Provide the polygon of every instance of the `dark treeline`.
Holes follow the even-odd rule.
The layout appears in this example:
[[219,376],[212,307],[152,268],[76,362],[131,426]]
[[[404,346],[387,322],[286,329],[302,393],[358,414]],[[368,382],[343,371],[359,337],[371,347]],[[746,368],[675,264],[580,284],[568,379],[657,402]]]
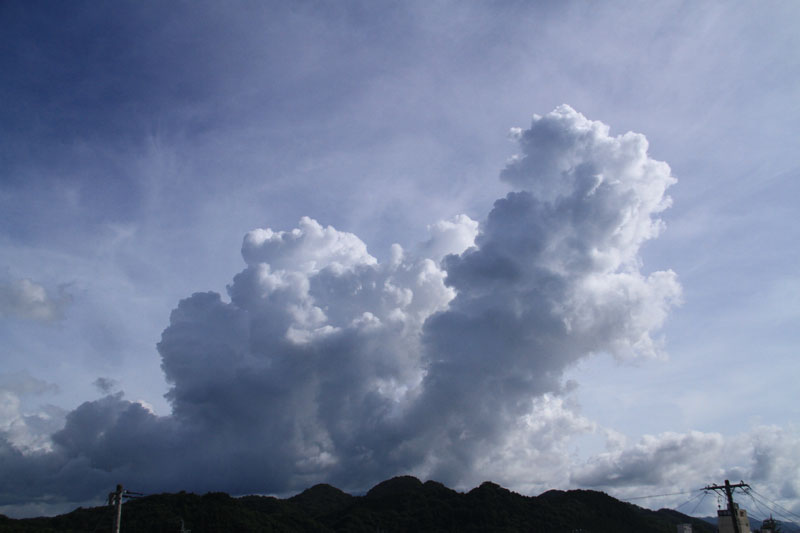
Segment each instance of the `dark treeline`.
[[[122,533],[180,532],[182,526],[193,533],[220,532],[381,532],[441,531],[462,532],[563,532],[580,531],[603,532],[675,532],[678,523],[691,523],[695,532],[714,532],[712,525],[671,510],[652,511],[617,500],[601,492],[581,490],[547,492],[537,497],[526,497],[487,482],[467,493],[459,493],[433,481],[423,482],[405,475],[380,483],[363,496],[352,496],[330,485],[317,485],[289,499],[260,496],[232,497],[224,493],[209,493],[202,496],[186,493],[152,495],[125,503],[122,512]],[[113,514],[111,506],[76,510],[60,516],[14,520],[0,515],[0,531],[29,532],[108,532],[112,529]]]

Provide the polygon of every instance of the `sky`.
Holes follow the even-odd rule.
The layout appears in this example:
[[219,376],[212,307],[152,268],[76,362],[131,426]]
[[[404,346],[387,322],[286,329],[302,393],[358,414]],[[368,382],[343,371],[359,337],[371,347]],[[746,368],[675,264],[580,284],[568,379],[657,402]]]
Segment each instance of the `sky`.
[[[323,481],[356,494],[391,476],[409,474],[467,491],[487,479],[524,494],[578,488],[598,490],[654,508],[680,506],[708,484],[743,480],[774,504],[800,515],[800,410],[797,391],[800,302],[800,170],[796,150],[800,105],[800,5],[794,2],[440,2],[4,2],[0,4],[0,367],[0,513],[15,517],[51,514],[98,503],[117,483],[141,493],[187,490],[290,495]],[[718,502],[709,496],[679,510],[712,515]],[[766,514],[742,494],[740,504],[757,517]]]

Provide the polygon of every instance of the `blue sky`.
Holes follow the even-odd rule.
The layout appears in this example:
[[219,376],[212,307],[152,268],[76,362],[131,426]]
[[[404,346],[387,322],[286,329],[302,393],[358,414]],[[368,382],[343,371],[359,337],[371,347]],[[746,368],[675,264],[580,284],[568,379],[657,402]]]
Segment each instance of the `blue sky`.
[[[663,2],[649,5],[528,2],[291,3],[9,2],[0,7],[0,276],[0,434],[24,491],[8,480],[0,489],[0,512],[16,516],[53,512],[97,498],[118,482],[148,484],[131,490],[214,490],[289,493],[324,480],[355,491],[391,475],[411,473],[468,489],[486,478],[533,495],[549,488],[595,488],[623,498],[693,489],[728,477],[749,481],[795,512],[800,512],[800,429],[796,393],[798,329],[798,165],[794,147],[800,115],[798,8],[794,3]],[[181,441],[225,426],[233,429],[203,453],[220,457],[220,469],[183,481],[130,476],[142,457],[128,456],[102,437],[134,413],[144,426],[129,426],[135,437],[158,427]],[[666,161],[669,171],[643,171],[625,197],[610,193],[592,207],[557,191],[584,183],[580,168],[595,169],[605,190],[625,161],[645,166]],[[253,441],[294,467],[278,470],[268,461],[255,470],[264,481],[250,480],[236,457],[251,457]],[[651,234],[621,241],[604,224],[623,211],[642,215],[628,226]],[[346,291],[369,283],[381,283],[385,294],[354,298]],[[85,488],[46,472],[69,463]],[[634,333],[653,339],[654,349],[627,348]],[[440,419],[423,416],[426,404],[447,401]],[[94,426],[98,441],[80,443],[69,436]],[[152,453],[156,465],[180,452],[165,445]],[[631,130],[647,138],[647,152],[632,140],[620,137]],[[296,422],[291,430],[272,409],[271,401]],[[280,440],[296,443],[288,457],[272,445]],[[105,464],[98,449],[121,456],[120,463]],[[545,255],[524,255],[536,243],[549,246]],[[241,255],[244,235],[252,235],[250,257]],[[576,253],[592,263],[594,271],[571,260]],[[468,332],[472,341],[460,351],[453,348]],[[347,428],[327,424],[336,417],[352,422]],[[684,501],[649,500],[656,508]],[[355,477],[341,474],[347,465],[363,473]],[[555,304],[579,303],[570,314]],[[589,124],[590,140],[575,135]],[[671,282],[652,274],[672,271]],[[245,403],[263,406],[248,415]]]

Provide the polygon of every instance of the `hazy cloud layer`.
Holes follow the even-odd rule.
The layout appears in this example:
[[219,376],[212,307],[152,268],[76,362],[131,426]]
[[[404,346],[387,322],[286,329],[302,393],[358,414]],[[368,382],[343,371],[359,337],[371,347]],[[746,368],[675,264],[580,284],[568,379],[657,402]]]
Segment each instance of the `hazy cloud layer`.
[[[480,225],[464,215],[430,226],[431,239],[408,251],[395,244],[386,263],[377,261],[358,237],[305,217],[290,231],[255,229],[245,236],[241,252],[247,265],[228,286],[228,301],[216,292],[196,293],[177,304],[158,346],[173,414],[159,418],[142,403],[126,401],[120,393],[85,403],[67,415],[64,428],[53,434],[50,450],[31,451],[17,445],[8,430],[3,431],[1,504],[50,498],[78,501],[98,495],[120,482],[144,492],[171,490],[225,490],[233,493],[294,491],[323,480],[355,490],[392,475],[409,472],[459,486],[490,477],[501,483],[552,476],[568,463],[567,437],[594,431],[594,425],[564,405],[563,372],[578,359],[599,351],[623,358],[659,356],[658,330],[680,297],[680,287],[672,271],[642,273],[638,256],[641,243],[658,235],[661,225],[657,215],[671,203],[664,192],[675,181],[667,164],[650,159],[643,135],[610,136],[608,128],[563,105],[544,117],[535,116],[529,129],[513,131],[521,150],[500,175],[516,189],[500,200]],[[630,452],[620,476],[639,480],[640,465],[657,452]],[[610,476],[603,460],[574,475],[576,480],[598,484]],[[97,382],[99,388],[110,391],[111,383]]]

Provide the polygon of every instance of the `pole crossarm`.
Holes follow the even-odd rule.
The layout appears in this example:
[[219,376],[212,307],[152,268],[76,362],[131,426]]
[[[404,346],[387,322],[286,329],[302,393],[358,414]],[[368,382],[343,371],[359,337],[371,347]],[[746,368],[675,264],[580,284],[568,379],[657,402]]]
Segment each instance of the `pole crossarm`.
[[743,482],[734,485],[726,482],[726,485],[721,486],[719,485],[712,485],[704,487],[702,490],[721,490],[725,491],[728,488],[732,489],[739,488],[750,488],[750,486]]
[[741,481],[740,483],[732,485],[726,478],[724,486],[714,485],[707,486],[702,490],[724,491],[728,502],[728,509],[733,525],[735,533],[741,533],[738,514],[733,499],[733,493],[736,488],[749,489],[749,485]]

